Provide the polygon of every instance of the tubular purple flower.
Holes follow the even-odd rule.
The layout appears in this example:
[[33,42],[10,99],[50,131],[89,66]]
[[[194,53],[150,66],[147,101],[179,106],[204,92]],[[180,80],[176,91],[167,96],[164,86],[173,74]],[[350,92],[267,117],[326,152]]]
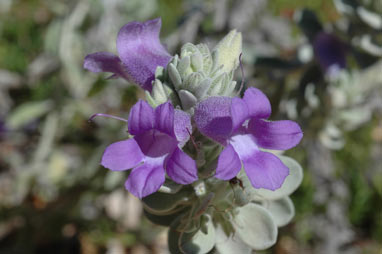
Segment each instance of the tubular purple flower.
[[171,56],[159,41],[159,36],[161,25],[161,19],[157,18],[143,23],[137,22],[131,22],[123,26],[120,30],[117,37],[117,49],[119,57],[111,53],[105,52],[99,52],[87,55],[84,60],[84,68],[93,72],[112,72],[116,76],[121,77],[142,87],[143,89],[151,91],[156,69],[159,66],[166,67],[171,58]]
[[274,190],[279,189],[289,173],[289,169],[283,164],[279,158],[271,153],[261,151],[260,148],[283,150],[289,149],[297,145],[300,141],[303,135],[301,130],[298,124],[292,121],[285,120],[281,121],[269,121],[265,119],[271,115],[271,108],[270,103],[266,96],[259,90],[255,88],[248,88],[245,93],[243,99],[226,97],[210,97],[200,103],[196,106],[194,118],[196,124],[201,133],[218,142],[225,147],[219,157],[215,177],[224,180],[228,180],[236,176],[240,170],[243,164],[245,171],[253,187]]
[[127,170],[133,168],[125,184],[126,189],[136,196],[142,198],[157,191],[165,180],[165,173],[178,184],[189,184],[197,180],[197,169],[195,161],[180,149],[186,143],[189,138],[185,133],[192,128],[189,115],[183,111],[174,109],[171,103],[167,102],[154,109],[145,101],[140,100],[131,109],[128,121],[128,128],[129,132],[134,138],[114,143],[108,146],[103,154],[101,164],[108,169],[116,171]]
[[317,59],[321,67],[325,72],[329,70],[334,67],[340,69],[344,69],[346,66],[346,53],[347,49],[345,44],[339,39],[335,35],[324,32],[319,32],[315,37],[313,44],[314,51]]

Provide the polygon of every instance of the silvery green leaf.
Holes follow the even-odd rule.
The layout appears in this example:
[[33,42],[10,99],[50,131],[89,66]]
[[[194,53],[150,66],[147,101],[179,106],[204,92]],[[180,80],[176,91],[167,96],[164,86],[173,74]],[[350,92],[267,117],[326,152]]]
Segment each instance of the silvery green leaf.
[[286,178],[282,186],[278,189],[274,191],[269,190],[261,188],[256,190],[250,183],[246,174],[242,171],[239,173],[239,177],[242,181],[246,191],[250,197],[250,199],[254,200],[259,201],[267,199],[272,200],[276,200],[289,195],[295,191],[302,182],[303,175],[303,171],[301,167],[298,162],[291,158],[286,156],[278,156],[281,160],[289,169],[289,174]]
[[204,98],[207,93],[207,92],[211,85],[211,80],[210,78],[206,78],[201,82],[200,82],[197,88],[194,92],[195,96],[200,100]]
[[381,14],[378,14],[370,11],[363,7],[358,7],[357,10],[357,12],[360,18],[366,23],[373,28],[378,30],[381,29],[382,29],[382,19]]
[[60,43],[63,21],[61,20],[52,20],[52,22],[50,22],[48,27],[45,33],[45,38],[44,45],[45,51],[53,54],[57,54]]
[[204,75],[200,72],[194,72],[187,76],[186,80],[184,80],[183,87],[188,90],[192,92],[193,93],[197,90],[201,82],[204,78]]
[[211,72],[212,66],[212,57],[209,49],[207,45],[205,44],[198,44],[196,46],[201,54],[202,54],[203,60],[203,72],[207,75]]
[[334,0],[334,3],[337,10],[341,13],[349,14],[350,15],[354,14],[355,10],[358,6],[359,5],[356,1],[350,0],[351,1],[341,0]]
[[180,102],[178,96],[174,91],[167,83],[163,83],[163,87],[167,95],[167,96],[171,101],[174,107],[178,106],[179,104],[180,106]]
[[155,80],[153,83],[152,96],[155,100],[158,105],[163,103],[167,101],[168,99],[168,97],[165,91],[162,83],[159,79],[155,79]]
[[179,61],[179,57],[177,54],[172,58],[170,63],[172,63],[176,68],[177,66]]
[[164,193],[172,194],[177,193],[181,189],[183,185],[178,184],[168,179],[166,179],[164,184],[162,185],[158,191]]
[[37,147],[38,148],[34,150],[34,158],[31,167],[34,168],[39,168],[41,163],[46,160],[52,152],[55,139],[56,136],[60,126],[59,123],[60,119],[58,113],[57,113],[53,111],[47,115],[46,119],[44,122],[43,127],[41,132],[42,134],[39,140]]
[[202,71],[203,69],[203,59],[201,54],[199,51],[191,55],[191,65],[194,71]]
[[224,96],[228,96],[232,95],[232,91],[233,92],[236,85],[236,81],[231,81],[231,79],[227,74],[223,80],[222,85],[223,83],[221,91],[220,90],[219,95]]
[[225,232],[220,224],[219,223],[215,229],[216,240],[215,238],[215,247],[219,254],[230,254],[234,253],[247,254],[251,254],[252,252],[252,248],[251,248],[246,244],[245,244],[233,231],[231,235],[227,236],[226,232]]
[[51,110],[53,105],[51,101],[49,100],[44,100],[46,101],[27,102],[22,104],[15,109],[9,116],[6,120],[6,126],[11,129],[16,129],[24,126],[25,125],[38,118],[45,114]]
[[353,108],[339,112],[339,119],[345,123],[343,127],[346,130],[350,130],[350,131],[355,129],[362,124],[367,122],[371,120],[372,116],[372,113],[368,107],[364,107],[356,105],[358,106],[354,108]]
[[150,92],[146,90],[145,93],[146,101],[154,108],[158,106],[159,104],[156,103],[155,99],[151,96]]
[[185,79],[192,71],[191,67],[191,63],[190,56],[186,56],[182,58],[181,59],[177,67],[179,73],[182,79]]
[[356,36],[353,40],[355,45],[356,44],[359,45],[361,48],[370,54],[375,55],[373,56],[381,57],[382,55],[382,46],[377,44],[369,34],[367,34],[357,37]]
[[[115,171],[117,172],[113,172],[113,174],[106,174],[105,178],[104,179],[104,188],[107,190],[112,190],[116,189],[117,186],[121,186],[123,183],[124,179],[126,176],[125,172],[121,171]],[[99,157],[98,155],[98,159],[99,161]]]
[[163,67],[161,66],[157,66],[156,70],[155,71],[155,79],[161,79],[159,80],[163,79],[164,75],[165,72]]
[[262,203],[263,207],[264,207],[269,211],[273,218],[277,226],[280,227],[287,225],[292,219],[294,217],[295,211],[294,206],[292,200],[288,197],[284,197],[284,198],[277,200],[264,200]]
[[215,241],[215,229],[213,225],[212,220],[209,215],[205,215],[206,220],[204,222],[208,232],[206,235],[202,230],[198,230],[192,233],[186,233],[176,229],[172,225],[170,228],[168,238],[168,243],[170,252],[176,254],[180,253],[195,254],[202,254],[207,253],[214,247]]
[[228,73],[236,69],[239,63],[239,56],[242,51],[242,38],[241,33],[236,31],[237,30],[233,30],[225,36],[216,46],[213,50],[213,55],[212,53],[214,64],[214,68],[219,66],[223,66],[223,71]]
[[151,213],[158,215],[164,215],[173,213],[182,208],[178,205],[188,204],[190,195],[191,197],[192,190],[184,188],[182,190],[174,194],[163,193],[157,192],[143,198],[142,200],[145,209]]
[[170,226],[175,220],[189,209],[188,207],[183,208],[183,209],[171,214],[163,215],[158,215],[151,213],[148,211],[144,209],[144,214],[148,220],[155,224],[163,226]]
[[167,68],[168,69],[168,73],[171,80],[176,90],[179,90],[181,88],[182,84],[182,80],[180,75],[178,71],[173,63],[170,63]]
[[323,144],[327,147],[334,150],[338,150],[342,148],[344,146],[345,142],[342,131],[334,124],[334,123],[331,122],[327,123],[325,127],[319,134],[319,138],[322,143]]
[[222,73],[213,80],[210,88],[208,92],[209,95],[214,96],[220,95],[220,93],[223,89],[223,84],[224,82],[227,78],[227,73]]
[[258,250],[263,250],[268,248],[274,245],[277,239],[278,230],[276,225],[270,213],[266,209],[261,206],[254,203],[248,203],[246,206],[240,207],[235,210],[237,212],[233,218],[233,226],[238,236],[242,241],[253,249]]
[[231,81],[224,89],[222,92],[222,96],[233,96],[235,93],[236,84],[237,82],[235,81]]
[[183,58],[187,56],[191,56],[193,54],[197,52],[199,52],[198,48],[194,45],[191,43],[186,43],[186,44],[182,46],[181,51],[181,58]]
[[197,101],[197,98],[190,92],[186,90],[180,90],[178,93],[182,106],[183,110],[187,110],[191,108],[196,105]]
[[243,206],[249,203],[250,201],[250,200],[246,192],[245,193],[245,189],[243,190],[239,184],[232,185],[231,183],[232,193],[232,194],[228,196],[229,203],[230,202],[232,202],[232,204],[240,206]]

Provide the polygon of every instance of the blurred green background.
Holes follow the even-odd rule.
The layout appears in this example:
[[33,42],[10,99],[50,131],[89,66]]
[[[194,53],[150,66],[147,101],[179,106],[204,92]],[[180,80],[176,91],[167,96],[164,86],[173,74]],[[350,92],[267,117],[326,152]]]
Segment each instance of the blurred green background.
[[[211,47],[234,27],[242,32],[244,77],[237,71],[237,80],[244,79],[247,86],[257,86],[271,98],[273,112],[272,119],[292,119],[300,123],[304,132],[303,143],[286,153],[301,163],[305,175],[301,187],[291,196],[297,209],[294,221],[280,230],[277,244],[269,250],[260,253],[290,254],[299,253],[382,253],[382,39],[382,20],[377,20],[382,14],[381,0],[356,1],[244,0],[199,1],[179,0],[0,0],[0,253],[167,253],[165,228],[153,225],[144,218],[140,202],[123,188],[125,172],[110,173],[98,164],[106,145],[126,137],[126,126],[119,122],[102,119],[90,123],[86,120],[94,113],[105,113],[126,117],[130,107],[145,94],[138,88],[122,80],[87,72],[82,67],[83,58],[88,54],[98,51],[116,52],[115,43],[118,31],[122,25],[134,20],[143,21],[157,17],[162,17],[161,39],[171,54],[176,54],[185,42],[206,43]],[[315,13],[325,30],[335,35],[347,45],[346,68],[332,75],[320,69],[310,41],[306,36],[296,13],[303,8],[308,8]],[[351,3],[341,10],[340,2]],[[364,38],[370,38],[371,44],[364,43]],[[359,8],[369,11],[363,16]]]

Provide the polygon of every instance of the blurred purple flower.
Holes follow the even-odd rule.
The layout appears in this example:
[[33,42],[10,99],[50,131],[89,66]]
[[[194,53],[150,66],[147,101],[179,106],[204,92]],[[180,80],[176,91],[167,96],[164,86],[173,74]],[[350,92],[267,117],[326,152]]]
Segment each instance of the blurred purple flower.
[[346,45],[335,36],[329,33],[323,32],[319,32],[315,37],[313,43],[314,52],[317,59],[321,67],[325,72],[330,71],[331,68],[342,69],[346,67]]
[[160,105],[154,110],[147,102],[140,100],[131,109],[128,121],[128,128],[129,132],[134,138],[114,143],[108,146],[105,151],[102,158],[101,164],[110,170],[119,171],[134,168],[125,183],[125,187],[134,195],[141,198],[153,193],[158,190],[165,180],[165,171],[171,179],[180,184],[189,184],[197,180],[197,170],[195,161],[180,149],[186,143],[189,138],[188,131],[192,131],[190,116],[186,113],[180,110],[174,110],[173,106],[168,102]]
[[280,188],[285,179],[289,173],[289,169],[283,164],[279,158],[271,153],[261,151],[260,148],[284,150],[294,147],[299,143],[303,135],[301,130],[298,124],[292,121],[285,120],[272,122],[264,119],[269,117],[271,113],[271,106],[269,101],[265,95],[259,90],[255,88],[248,88],[245,93],[243,99],[226,97],[210,97],[199,103],[196,107],[194,118],[197,126],[201,133],[220,143],[225,146],[218,159],[215,177],[224,180],[228,180],[236,176],[241,168],[242,164],[247,175],[252,184],[256,188],[263,188],[273,190]]
[[4,119],[3,121],[1,117],[0,120],[0,137],[1,139],[3,135],[4,135],[9,131],[8,128],[7,129]]
[[84,60],[84,68],[93,72],[112,72],[114,75],[135,83],[142,87],[143,89],[151,91],[156,69],[159,65],[165,67],[171,59],[170,55],[160,42],[159,36],[161,25],[161,19],[157,18],[143,23],[137,22],[131,22],[123,26],[120,30],[117,37],[117,49],[119,57],[111,53],[105,52],[99,52],[87,55]]

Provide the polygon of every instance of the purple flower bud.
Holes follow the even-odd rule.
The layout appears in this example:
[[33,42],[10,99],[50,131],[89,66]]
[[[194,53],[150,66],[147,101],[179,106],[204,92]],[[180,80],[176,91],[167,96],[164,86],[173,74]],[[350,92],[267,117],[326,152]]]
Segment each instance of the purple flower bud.
[[137,22],[131,22],[122,27],[119,32],[117,38],[117,49],[119,56],[106,52],[99,52],[87,55],[84,60],[84,68],[93,72],[112,72],[116,76],[121,77],[129,81],[136,83],[144,89],[151,91],[156,69],[159,66],[166,67],[171,58],[170,55],[160,42],[159,35],[161,24],[161,18],[147,21],[143,23]]

